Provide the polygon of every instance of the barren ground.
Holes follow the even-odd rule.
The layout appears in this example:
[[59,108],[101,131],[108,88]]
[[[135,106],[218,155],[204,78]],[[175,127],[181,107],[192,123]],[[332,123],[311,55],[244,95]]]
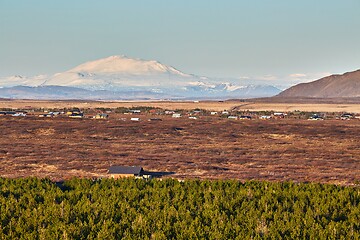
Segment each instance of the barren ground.
[[57,118],[45,119],[34,117],[19,118],[9,117],[0,117],[0,131],[2,136],[0,140],[0,177],[20,177],[29,176],[48,177],[55,180],[66,179],[72,177],[93,177],[104,176],[109,165],[142,165],[145,170],[175,172],[171,177],[182,178],[234,179],[247,180],[251,179],[277,181],[290,180],[303,182],[310,181],[344,184],[351,184],[360,181],[360,143],[359,138],[360,120],[345,121],[335,120],[317,121],[295,120],[268,120],[233,121],[216,117],[205,117],[197,120],[185,119],[173,119],[164,116],[162,121],[149,122],[143,118],[151,116],[143,116],[141,122],[121,121],[120,117],[131,117],[117,115],[105,120]]

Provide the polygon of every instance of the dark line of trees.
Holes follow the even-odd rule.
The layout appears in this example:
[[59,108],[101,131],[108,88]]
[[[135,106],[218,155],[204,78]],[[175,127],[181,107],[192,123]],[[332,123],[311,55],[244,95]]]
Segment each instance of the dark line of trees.
[[312,183],[308,184],[259,182],[251,181],[243,183],[234,180],[208,181],[189,180],[182,182],[170,179],[161,181],[157,180],[146,181],[133,179],[104,179],[95,181],[87,179],[74,179],[59,185],[47,179],[28,178],[18,179],[8,179],[0,178],[0,239],[253,239],[299,239],[360,239],[360,189],[356,187],[347,187]]

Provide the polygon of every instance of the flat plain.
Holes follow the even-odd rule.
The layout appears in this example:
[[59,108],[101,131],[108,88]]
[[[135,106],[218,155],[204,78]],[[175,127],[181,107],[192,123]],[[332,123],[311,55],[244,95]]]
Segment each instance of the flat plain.
[[[71,119],[66,117],[48,118],[39,118],[35,116],[28,116],[24,118],[2,116],[0,120],[0,176],[5,177],[24,177],[28,176],[47,177],[54,180],[68,179],[72,177],[105,177],[107,169],[110,165],[140,165],[146,170],[172,173],[170,177],[179,178],[259,180],[332,183],[346,185],[360,182],[360,143],[359,138],[360,120],[356,119],[346,121],[338,120],[311,121],[294,119],[250,120],[232,120],[215,116],[205,116],[195,120],[186,118],[174,119],[169,116],[159,116],[163,121],[147,121],[152,115],[141,115],[139,122],[130,121],[130,115],[114,114],[107,120],[81,119]],[[221,105],[222,109],[230,107]]]
[[302,100],[297,102],[290,99],[288,102],[282,102],[277,99],[267,99],[265,100],[258,100],[254,101],[246,100],[210,101],[138,101],[134,102],[128,101],[127,102],[119,101],[108,102],[102,101],[53,101],[31,100],[0,100],[0,108],[52,108],[69,108],[76,107],[84,109],[89,108],[106,108],[129,107],[145,106],[154,107],[158,107],[164,109],[193,109],[197,108],[202,109],[218,111],[236,109],[240,110],[259,111],[268,111],[272,110],[277,111],[293,111],[297,110],[302,111],[327,112],[347,112],[360,113],[360,100],[354,101],[346,101],[330,100],[326,101],[314,100]]

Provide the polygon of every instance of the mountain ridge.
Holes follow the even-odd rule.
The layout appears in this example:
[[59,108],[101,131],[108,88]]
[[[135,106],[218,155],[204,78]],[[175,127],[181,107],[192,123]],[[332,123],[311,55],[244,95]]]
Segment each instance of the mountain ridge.
[[301,83],[287,89],[276,96],[277,97],[297,97],[320,98],[339,98],[343,97],[346,98],[355,98],[360,97],[360,69],[351,72],[347,72],[343,74],[336,74],[332,75],[307,83]]

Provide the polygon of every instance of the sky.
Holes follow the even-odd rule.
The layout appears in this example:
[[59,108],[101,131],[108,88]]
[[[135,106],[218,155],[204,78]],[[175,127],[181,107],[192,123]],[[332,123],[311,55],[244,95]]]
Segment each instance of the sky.
[[31,76],[41,74],[52,74],[68,70],[82,63],[114,55],[125,55],[131,57],[159,61],[164,64],[172,66],[184,72],[211,77],[252,78],[283,81],[295,80],[299,81],[312,80],[333,73],[341,73],[360,69],[360,0],[221,0],[104,0],[100,1],[96,0],[0,0],[0,77],[15,75]]

